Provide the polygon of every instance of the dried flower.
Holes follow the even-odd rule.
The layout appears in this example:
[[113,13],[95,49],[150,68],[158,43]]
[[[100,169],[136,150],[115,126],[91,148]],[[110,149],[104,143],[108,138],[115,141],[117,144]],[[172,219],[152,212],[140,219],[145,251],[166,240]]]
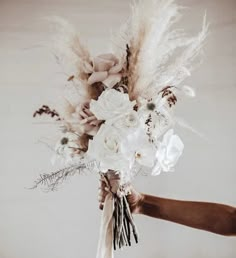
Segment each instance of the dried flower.
[[73,115],[77,120],[78,118],[79,123],[83,129],[83,133],[94,136],[97,132],[100,126],[103,122],[102,120],[98,120],[95,116],[90,110],[90,104],[87,102],[86,102],[76,109],[76,111]]
[[92,64],[90,63],[85,62],[84,65],[84,71],[90,75],[88,79],[88,84],[91,85],[97,82],[102,82],[106,87],[111,88],[115,85],[120,81],[122,76],[120,72],[122,71],[123,65],[113,54],[104,54],[98,56],[94,58]]
[[80,147],[80,145],[79,136],[74,133],[70,132],[66,132],[64,135],[63,133],[61,137],[58,141],[55,147],[55,150],[56,154],[52,159],[52,163],[54,163],[58,160],[62,160],[61,159],[66,163],[71,160],[76,153],[80,153],[82,151]]
[[61,120],[61,119],[59,115],[56,110],[51,110],[47,105],[43,105],[42,107],[34,112],[33,117],[36,117],[38,115],[42,116],[40,115],[44,114],[49,115],[53,118],[56,117],[58,122],[59,121]]
[[166,86],[166,87],[162,89],[159,93],[159,94],[161,93],[162,98],[166,98],[168,103],[169,107],[172,107],[172,105],[175,105],[177,101],[177,99],[175,95],[171,89],[172,88],[175,86]]

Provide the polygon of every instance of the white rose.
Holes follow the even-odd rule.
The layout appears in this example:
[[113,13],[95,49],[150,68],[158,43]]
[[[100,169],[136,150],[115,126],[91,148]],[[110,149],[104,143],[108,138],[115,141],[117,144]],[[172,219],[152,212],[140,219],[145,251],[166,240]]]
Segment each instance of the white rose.
[[132,110],[131,112],[119,118],[115,121],[114,120],[113,126],[120,130],[126,134],[131,133],[139,128],[140,124],[139,117],[136,111]]
[[99,97],[98,100],[91,100],[90,107],[90,111],[100,120],[105,120],[114,119],[120,116],[127,114],[132,110],[135,104],[135,101],[130,102],[129,97],[129,95],[127,94],[122,93],[113,89],[109,89],[104,91],[103,92]]
[[122,137],[117,129],[109,125],[105,124],[102,124],[98,132],[94,137],[89,143],[88,152],[87,151],[88,156],[92,158],[97,160],[100,165],[100,167],[101,171],[105,172],[109,169],[117,171],[127,171],[129,168],[129,162],[126,158],[121,152],[121,147]]
[[171,130],[167,131],[163,138],[163,140],[158,148],[158,150],[156,154],[157,161],[152,171],[152,175],[156,175],[160,174],[161,171],[167,172],[169,171],[173,171],[175,165],[182,154],[184,147],[184,145],[180,138],[177,135],[173,134],[173,129],[169,129]]

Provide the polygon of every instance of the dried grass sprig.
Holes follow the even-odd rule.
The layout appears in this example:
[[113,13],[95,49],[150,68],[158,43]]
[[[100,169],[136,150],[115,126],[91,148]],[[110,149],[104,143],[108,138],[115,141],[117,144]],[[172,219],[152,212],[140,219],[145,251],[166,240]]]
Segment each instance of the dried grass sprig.
[[129,57],[128,70],[127,74],[129,83],[129,95],[132,100],[141,97],[148,99],[158,94],[159,90],[169,84],[180,88],[180,83],[189,76],[191,71],[198,62],[203,44],[207,35],[209,26],[204,16],[202,29],[197,36],[188,36],[181,30],[173,27],[182,16],[180,10],[184,8],[179,6],[172,0],[160,0],[146,1],[136,0],[132,6],[132,14],[129,20],[122,27],[119,34],[116,38],[115,45],[120,45],[120,48],[115,48],[118,54],[123,48],[123,56],[127,55],[127,44],[129,48]]
[[95,161],[91,161],[86,164],[74,164],[70,166],[63,168],[51,173],[46,173],[40,174],[38,180],[37,178],[33,186],[28,189],[33,189],[37,188],[41,186],[45,191],[54,191],[58,189],[58,187],[68,179],[76,174],[89,174],[96,165]]
[[52,16],[50,17],[46,17],[46,20],[53,25],[52,27],[54,31],[53,35],[52,44],[51,48],[55,56],[57,61],[63,68],[63,70],[67,71],[73,74],[75,78],[83,82],[88,79],[88,74],[84,72],[84,63],[91,63],[90,53],[85,43],[82,42],[80,34],[76,30],[72,24],[60,17],[56,16]]
[[176,88],[173,86],[167,86],[165,87],[158,93],[161,94],[162,98],[165,98],[166,97],[168,104],[170,108],[174,105],[175,105],[177,101],[177,97],[176,96],[171,89],[172,88]]
[[53,118],[56,117],[58,122],[59,121],[61,120],[59,113],[55,110],[50,109],[50,107],[46,105],[43,105],[43,106],[34,112],[33,117],[35,117],[39,115],[40,116],[44,114],[49,115]]

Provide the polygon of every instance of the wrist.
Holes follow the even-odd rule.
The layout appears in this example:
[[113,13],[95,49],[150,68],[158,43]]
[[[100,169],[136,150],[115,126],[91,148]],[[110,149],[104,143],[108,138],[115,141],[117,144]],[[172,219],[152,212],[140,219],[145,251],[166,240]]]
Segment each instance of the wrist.
[[143,208],[145,196],[145,194],[141,193],[139,193],[140,197],[139,195],[139,199],[136,205],[136,209],[134,211],[135,214],[143,214]]
[[141,197],[140,198],[138,206],[138,212],[136,213],[149,216],[157,218],[161,218],[161,208],[162,204],[161,203],[160,198],[158,198],[158,197],[145,194],[140,194]]

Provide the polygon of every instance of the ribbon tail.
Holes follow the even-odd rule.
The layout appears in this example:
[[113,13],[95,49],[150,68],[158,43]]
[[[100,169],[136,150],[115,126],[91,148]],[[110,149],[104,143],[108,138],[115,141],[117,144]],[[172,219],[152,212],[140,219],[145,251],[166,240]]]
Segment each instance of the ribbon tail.
[[101,221],[101,225],[100,229],[98,246],[96,258],[114,258],[113,249],[113,218],[114,203],[112,193],[109,193],[106,197],[103,210]]

